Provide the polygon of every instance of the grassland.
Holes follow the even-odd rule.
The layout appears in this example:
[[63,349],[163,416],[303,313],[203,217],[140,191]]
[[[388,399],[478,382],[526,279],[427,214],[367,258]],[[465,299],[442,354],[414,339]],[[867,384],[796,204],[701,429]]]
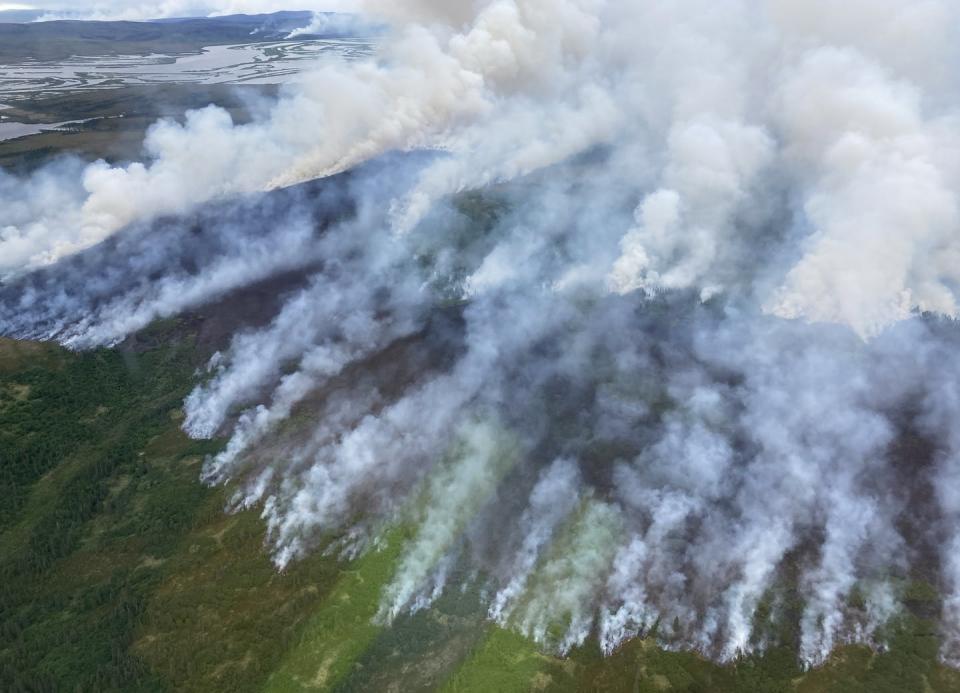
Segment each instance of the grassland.
[[46,95],[17,102],[3,112],[11,121],[41,124],[86,120],[91,122],[74,125],[67,131],[50,131],[30,136],[0,142],[0,167],[14,173],[27,173],[64,155],[73,155],[89,160],[104,159],[112,164],[143,159],[142,146],[147,129],[160,118],[182,119],[186,110],[201,108],[214,104],[228,110],[236,123],[248,122],[257,107],[277,94],[278,87],[271,85],[220,85],[172,84],[165,85],[134,86]]
[[413,527],[399,527],[387,533],[381,547],[350,563],[317,553],[278,574],[264,550],[264,526],[255,511],[230,515],[222,512],[228,490],[206,488],[198,482],[199,464],[218,444],[190,441],[179,431],[180,406],[200,357],[188,331],[145,350],[115,349],[75,355],[50,346],[0,341],[0,641],[0,691],[449,691],[453,692],[526,691],[882,692],[960,691],[960,675],[938,664],[936,626],[917,614],[935,611],[937,594],[921,585],[910,589],[914,609],[890,626],[889,649],[881,654],[862,647],[841,647],[826,666],[807,673],[800,668],[789,644],[726,666],[715,665],[692,653],[666,652],[650,640],[634,640],[606,659],[592,642],[563,659],[542,652],[526,638],[488,623],[477,591],[448,590],[434,607],[399,619],[389,628],[372,623],[382,588],[391,578]]

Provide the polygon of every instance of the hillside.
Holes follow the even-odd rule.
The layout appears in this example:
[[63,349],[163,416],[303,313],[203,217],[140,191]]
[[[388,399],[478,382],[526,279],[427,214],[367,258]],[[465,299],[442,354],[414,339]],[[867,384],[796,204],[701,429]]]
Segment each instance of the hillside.
[[[278,574],[263,550],[264,528],[256,509],[231,515],[222,510],[231,490],[205,488],[198,480],[200,461],[219,444],[189,441],[180,430],[180,402],[191,386],[193,371],[210,347],[195,342],[204,321],[162,323],[118,348],[75,355],[51,346],[3,341],[0,345],[0,444],[5,502],[0,521],[0,556],[4,587],[0,604],[0,688],[7,691],[57,690],[284,691],[326,690],[571,691],[891,691],[954,691],[960,684],[960,675],[938,664],[935,628],[920,616],[936,608],[936,596],[920,584],[911,588],[912,611],[893,627],[890,651],[878,654],[861,647],[842,647],[825,667],[803,674],[788,646],[720,668],[690,653],[669,653],[649,641],[632,641],[610,658],[602,658],[593,642],[562,659],[539,652],[532,642],[488,623],[476,594],[452,589],[431,608],[399,619],[388,629],[370,622],[408,534],[402,525],[388,531],[383,547],[352,561],[315,554]],[[785,623],[785,642],[793,636]]]
[[[446,0],[364,0],[361,15],[286,13],[130,22],[0,22],[0,692],[418,692],[945,693],[960,691],[960,266],[960,98],[954,77],[960,3],[846,5],[795,0],[718,6],[705,0]],[[233,12],[238,3],[190,0],[164,12]],[[93,2],[68,11],[99,17]]]

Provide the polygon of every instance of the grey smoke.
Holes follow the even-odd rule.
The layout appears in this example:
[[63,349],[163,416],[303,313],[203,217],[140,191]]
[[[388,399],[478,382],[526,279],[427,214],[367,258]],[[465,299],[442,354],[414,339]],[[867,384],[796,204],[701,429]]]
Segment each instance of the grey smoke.
[[[841,641],[875,642],[900,607],[906,580],[930,581],[943,595],[944,658],[960,657],[960,441],[954,428],[960,409],[960,336],[956,324],[960,99],[953,80],[960,6],[945,0],[834,3],[785,0],[728,3],[499,0],[475,2],[366,3],[393,27],[374,61],[325,67],[251,126],[235,126],[214,108],[153,131],[148,165],[85,168],[80,187],[55,185],[80,171],[48,169],[27,180],[0,179],[0,198],[22,197],[0,239],[9,283],[0,291],[0,332],[85,347],[118,342],[156,319],[192,310],[265,280],[296,276],[267,318],[233,335],[185,403],[188,434],[226,437],[226,447],[204,464],[204,480],[234,485],[233,507],[259,507],[267,524],[269,550],[280,568],[314,550],[363,551],[392,524],[406,523],[413,531],[381,602],[380,622],[429,604],[467,567],[489,596],[489,617],[564,652],[596,632],[606,653],[631,637],[656,631],[664,644],[727,659],[768,646],[771,637],[756,615],[766,605],[778,617],[788,591],[803,601],[796,646],[804,662],[819,663]],[[194,164],[200,138],[215,146],[193,189],[183,191],[178,175]],[[926,453],[901,444],[915,436],[927,441]]]

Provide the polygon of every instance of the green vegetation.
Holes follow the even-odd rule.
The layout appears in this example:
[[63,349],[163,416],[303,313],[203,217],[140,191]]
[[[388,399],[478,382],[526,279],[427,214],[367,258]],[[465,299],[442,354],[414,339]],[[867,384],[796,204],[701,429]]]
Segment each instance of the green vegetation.
[[485,691],[496,691],[508,693],[545,689],[549,687],[555,690],[574,690],[574,682],[571,670],[575,665],[542,655],[528,640],[512,631],[497,628],[493,628],[470,658],[446,683],[443,688],[444,693],[481,693]]
[[563,659],[542,655],[530,642],[511,632],[495,628],[474,654],[446,684],[443,691],[462,693],[489,691],[635,691],[642,693],[681,691],[692,693],[846,693],[960,691],[960,675],[936,663],[937,645],[930,623],[908,616],[895,625],[889,652],[876,653],[865,647],[853,646],[839,648],[825,666],[806,673],[799,668],[792,650],[775,648],[762,655],[746,657],[728,666],[718,666],[690,652],[667,652],[648,640],[634,640],[606,659],[593,644],[589,644]]
[[[339,574],[337,563],[318,555],[300,563],[285,573],[279,575],[263,550],[264,534],[263,524],[255,513],[223,514],[224,495],[216,491],[201,504],[192,527],[156,569],[162,577],[147,604],[132,644],[132,652],[150,665],[168,689],[179,691],[259,691],[265,680],[295,644],[306,621],[328,595]],[[193,461],[191,475],[199,471]]]
[[279,692],[332,688],[348,676],[352,667],[381,630],[372,620],[377,612],[382,588],[390,578],[404,539],[399,531],[387,537],[384,547],[370,552],[344,573],[323,604],[310,619],[295,645],[283,661],[281,666],[267,682],[266,691]]
[[[318,552],[278,574],[264,549],[264,526],[256,511],[227,515],[223,510],[229,490],[205,488],[198,482],[200,463],[218,444],[190,441],[179,430],[181,400],[190,387],[199,356],[188,333],[177,343],[157,338],[148,351],[105,350],[77,355],[48,346],[0,341],[0,594],[0,691],[453,691],[623,691],[798,692],[935,692],[960,690],[960,674],[937,663],[938,638],[929,614],[936,611],[937,595],[929,585],[917,581],[903,587],[910,611],[890,626],[887,652],[841,646],[824,668],[802,672],[789,645],[721,667],[691,652],[666,652],[650,640],[634,640],[606,658],[592,641],[563,659],[544,653],[522,635],[490,625],[477,590],[448,590],[433,607],[398,619],[390,628],[373,623],[383,588],[392,579],[405,546],[416,537],[412,525],[386,532],[378,548],[349,563]],[[776,637],[790,640],[789,627]]]
[[2,113],[13,121],[34,124],[45,124],[93,119],[89,122],[73,125],[64,131],[51,131],[0,142],[0,167],[16,173],[27,173],[64,155],[74,155],[88,160],[103,159],[111,163],[143,159],[143,142],[148,128],[161,118],[173,118],[182,121],[185,111],[214,104],[227,110],[236,123],[249,122],[252,116],[250,107],[260,99],[275,97],[279,90],[275,85],[225,85],[171,84],[165,85],[135,86],[41,95],[28,100],[19,100]]

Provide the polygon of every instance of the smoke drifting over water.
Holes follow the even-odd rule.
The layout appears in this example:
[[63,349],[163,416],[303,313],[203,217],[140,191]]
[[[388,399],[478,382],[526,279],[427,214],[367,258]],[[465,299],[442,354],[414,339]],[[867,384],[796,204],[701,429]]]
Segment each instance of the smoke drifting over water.
[[563,652],[595,633],[606,651],[656,626],[665,643],[725,658],[767,646],[794,593],[802,602],[797,645],[805,662],[818,663],[841,641],[871,641],[900,607],[909,580],[931,581],[943,596],[944,657],[960,656],[960,332],[955,325],[960,267],[960,103],[955,72],[960,5],[952,1],[768,2],[492,0],[477,2],[370,3],[369,11],[394,26],[375,62],[325,66],[255,123],[236,127],[214,107],[153,129],[146,164],[46,170],[27,180],[0,179],[0,200],[17,200],[0,231],[0,332],[85,347],[114,343],[140,328],[262,280],[295,271],[304,278],[265,326],[238,333],[187,400],[185,430],[194,437],[229,436],[225,450],[205,463],[206,481],[236,484],[236,507],[262,507],[274,559],[281,567],[330,540],[346,552],[366,550],[390,522],[415,529],[377,616],[384,621],[435,600],[461,565],[471,566],[489,596],[490,617]]

